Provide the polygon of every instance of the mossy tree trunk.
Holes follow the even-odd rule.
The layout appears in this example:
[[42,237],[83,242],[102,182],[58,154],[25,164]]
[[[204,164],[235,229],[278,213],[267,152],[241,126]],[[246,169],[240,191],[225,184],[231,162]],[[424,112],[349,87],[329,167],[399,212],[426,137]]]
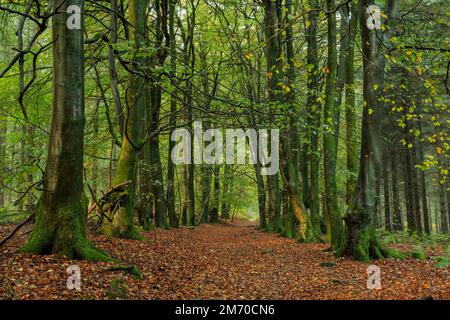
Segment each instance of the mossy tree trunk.
[[83,10],[84,0],[74,0],[70,2],[62,0],[58,0],[53,2],[53,9],[59,11],[52,17],[53,31],[53,104],[51,127],[47,161],[44,176],[43,190],[35,211],[36,220],[32,234],[28,241],[22,249],[23,253],[48,254],[55,253],[62,254],[71,259],[110,260],[107,256],[89,243],[86,233],[87,204],[83,199],[83,144],[85,117],[84,108],[84,65],[83,60],[84,54],[83,43],[84,45],[83,29],[69,30],[66,25],[67,17],[66,10],[69,5],[77,5]]
[[343,228],[338,201],[336,176],[337,154],[337,139],[335,138],[337,122],[335,99],[336,93],[337,60],[336,33],[336,21],[335,4],[335,0],[327,0],[327,10],[331,12],[328,16],[328,47],[327,64],[326,87],[326,94],[324,108],[324,119],[325,127],[323,139],[324,165],[325,194],[326,214],[325,216],[328,230],[327,231],[330,236],[331,247],[334,249],[338,248],[342,241],[343,232]]
[[[380,167],[382,154],[381,139],[381,125],[385,114],[383,109],[378,104],[377,96],[382,92],[382,85],[385,62],[384,50],[379,50],[376,30],[369,30],[367,26],[368,14],[365,9],[374,1],[362,0],[360,9],[361,15],[360,23],[361,29],[364,68],[363,89],[364,104],[362,130],[362,136],[360,160],[360,167],[355,191],[352,198],[351,204],[345,217],[346,226],[344,243],[337,252],[337,256],[350,256],[356,259],[365,261],[387,257],[394,257],[398,255],[382,244],[376,235],[375,222],[376,169]],[[387,23],[392,23],[398,12],[398,0],[388,0],[386,8],[388,19]],[[384,40],[389,40],[389,31],[383,33]]]
[[[135,72],[129,72],[128,79],[127,102],[124,109],[125,115],[125,126],[122,140],[120,153],[115,174],[113,181],[113,185],[117,185],[131,180],[135,181],[137,165],[138,151],[140,145],[141,121],[140,117],[143,116],[143,107],[145,104],[145,95],[143,94],[145,86],[144,78]],[[125,196],[121,206],[114,214],[112,218],[112,223],[106,223],[103,229],[106,234],[115,237],[133,239],[138,239],[139,235],[135,227],[134,218],[134,211],[135,183],[131,183],[127,188]],[[132,26],[130,34],[131,39],[137,52],[144,46],[145,24],[147,1],[135,0],[129,1],[129,19]],[[144,63],[143,55],[136,54],[135,63],[139,65]]]
[[[283,62],[281,38],[280,22],[281,2],[277,0],[263,0],[264,14],[264,26],[266,42],[267,79],[268,98],[269,108],[277,108],[282,101],[282,96],[279,85],[283,80]],[[279,174],[267,176],[268,205],[269,231],[281,231],[281,210]],[[273,122],[274,118],[272,112],[269,112],[269,122]]]
[[308,65],[307,72],[307,107],[309,112],[308,121],[308,129],[310,133],[310,173],[310,213],[313,238],[317,239],[321,239],[321,231],[320,226],[321,222],[320,209],[320,196],[319,165],[320,161],[319,146],[320,130],[316,129],[320,127],[321,119],[321,104],[317,102],[319,86],[319,70],[317,37],[318,21],[318,11],[316,10],[318,6],[317,0],[310,0],[309,4],[312,10],[308,14],[309,25],[306,29],[307,55],[307,61]]
[[[1,123],[0,121],[0,168],[5,168],[6,160],[6,143],[7,125],[6,121],[2,121]],[[0,175],[0,208],[4,208],[5,204],[5,188],[3,187],[4,183],[3,179],[3,175],[4,174]]]

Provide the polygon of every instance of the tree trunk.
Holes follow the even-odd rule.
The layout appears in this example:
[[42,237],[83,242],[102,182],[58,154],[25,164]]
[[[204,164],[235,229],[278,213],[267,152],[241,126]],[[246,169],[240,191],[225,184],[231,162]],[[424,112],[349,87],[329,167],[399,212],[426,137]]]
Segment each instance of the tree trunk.
[[307,51],[307,61],[308,65],[307,72],[307,108],[309,108],[309,116],[308,116],[310,131],[310,204],[312,235],[313,239],[318,240],[321,238],[320,196],[319,165],[320,161],[319,148],[319,128],[321,124],[321,104],[317,102],[318,93],[319,87],[318,82],[319,64],[318,60],[317,33],[318,23],[317,18],[318,14],[316,9],[318,5],[316,0],[310,0],[310,5],[312,9],[308,14],[309,25],[306,29]]
[[[170,227],[174,228],[178,228],[178,221],[175,208],[175,190],[174,186],[175,180],[175,165],[171,159],[171,153],[176,144],[176,142],[169,139],[167,177],[166,204]],[[170,69],[171,79],[173,79],[176,74],[176,35],[174,27],[175,19],[175,9],[177,0],[169,0],[169,28],[170,42],[169,46],[170,54]],[[177,103],[175,94],[173,91],[170,97],[170,108],[169,125],[172,130],[176,127],[177,119]]]
[[[185,224],[189,226],[195,226],[195,204],[194,173],[195,173],[193,161],[194,154],[193,143],[191,145],[191,164],[184,164],[184,190],[183,217],[185,217]],[[186,59],[185,63],[189,65],[188,75],[194,78],[196,61],[194,41],[194,31],[196,20],[196,7],[193,7],[190,17],[188,36],[187,43],[184,44],[185,50],[184,54]],[[187,128],[191,134],[191,141],[194,141],[193,127],[192,92],[193,94],[192,82],[188,81],[186,84],[185,101],[184,112],[185,110],[185,120],[187,124]]]
[[4,174],[3,171],[6,165],[6,142],[7,126],[7,122],[6,120],[2,120],[1,122],[0,120],[0,166],[1,170],[0,179],[0,208],[4,208],[5,206],[5,190],[3,186],[5,182],[3,179]]
[[[420,234],[421,233],[423,232],[421,215],[421,208],[419,192],[419,183],[418,170],[416,167],[417,163],[418,165],[417,156],[417,145],[415,140],[413,136],[412,138],[412,142],[414,146],[411,150],[411,155],[412,161],[411,166],[413,181],[412,179],[413,185],[413,192],[415,208],[414,207],[415,220],[417,224],[417,230]],[[411,128],[414,130],[414,127]]]
[[221,218],[224,219],[229,219],[229,215],[230,209],[228,194],[231,189],[231,184],[230,186],[231,181],[230,170],[230,165],[224,164],[224,170],[222,186],[221,211]]
[[[352,202],[344,219],[346,223],[346,232],[344,245],[337,252],[338,256],[350,256],[358,260],[368,261],[372,258],[376,259],[393,256],[399,256],[393,251],[384,246],[376,236],[375,221],[375,206],[376,170],[381,164],[381,126],[385,112],[378,104],[377,95],[381,94],[383,86],[383,77],[385,62],[384,49],[379,49],[376,31],[368,29],[367,22],[370,16],[365,9],[374,2],[370,0],[362,0],[360,9],[361,15],[360,22],[362,43],[364,76],[363,81],[363,96],[365,105],[363,113],[360,165],[356,188],[352,198]],[[383,34],[385,45],[389,45],[389,36],[392,31],[392,24],[398,14],[398,0],[387,0],[386,12],[388,28]]]
[[[84,66],[83,62],[84,52],[84,44],[83,29],[68,30],[66,23],[68,17],[66,13],[69,4],[63,0],[58,0],[53,2],[53,9],[63,13],[54,14],[52,18],[54,44],[53,45],[53,109],[48,154],[44,177],[44,187],[35,212],[36,220],[34,228],[30,238],[22,249],[23,252],[42,254],[58,253],[65,255],[70,259],[100,260],[105,261],[110,259],[89,243],[86,233],[87,205],[83,198],[83,144],[85,117],[84,112]],[[84,0],[75,0],[70,3],[79,6],[83,11],[84,5]]]
[[[333,249],[336,249],[341,245],[343,233],[343,228],[338,201],[336,176],[337,154],[337,146],[335,136],[337,123],[336,122],[336,107],[335,103],[336,91],[337,58],[336,39],[336,14],[333,12],[328,14],[328,49],[327,64],[326,87],[326,95],[324,107],[324,114],[325,128],[323,140],[324,162],[324,170],[326,215],[327,230],[330,234],[330,241]],[[335,9],[335,0],[327,0],[327,10],[331,11]]]
[[447,208],[445,199],[446,195],[446,189],[444,184],[439,183],[439,195],[440,215],[440,227],[442,233],[448,233],[449,231],[449,226],[447,212]]
[[[140,237],[134,225],[134,208],[136,187],[135,185],[138,154],[138,150],[140,143],[140,138],[143,112],[145,104],[145,95],[143,94],[145,86],[144,78],[137,74],[130,72],[128,76],[128,81],[127,102],[125,110],[125,115],[126,123],[122,140],[120,153],[115,174],[113,181],[113,186],[128,181],[134,181],[126,189],[121,207],[115,212],[112,218],[112,223],[105,223],[103,232],[109,235],[120,238],[137,239]],[[130,23],[133,27],[130,36],[136,51],[143,47],[145,40],[145,24],[147,1],[131,0],[129,3]],[[144,64],[146,60],[141,57],[136,57],[136,64]]]
[[399,178],[398,173],[398,158],[396,152],[392,152],[390,157],[392,180],[392,185],[391,183],[392,188],[393,208],[393,221],[392,226],[394,231],[401,231],[403,228],[401,211],[400,200],[399,192],[398,187]]
[[390,156],[388,151],[387,153],[387,148],[385,148],[383,163],[382,168],[383,166],[383,182],[384,204],[385,227],[386,231],[392,231],[391,216],[390,196],[389,179],[389,173],[388,168]]
[[219,217],[218,213],[219,213],[220,192],[220,167],[219,165],[215,165],[213,170],[214,172],[213,180],[214,188],[214,195],[212,203],[211,214],[210,222],[213,223],[218,223],[219,221]]
[[448,208],[446,204],[446,196],[448,185],[446,178],[442,173],[441,175],[441,169],[439,168],[443,168],[445,162],[441,159],[439,159],[439,164],[438,168],[439,172],[438,178],[439,176],[438,182],[439,186],[438,187],[439,198],[440,216],[440,228],[442,233],[449,233],[449,219],[447,210]]
[[351,196],[354,190],[356,182],[356,178],[358,167],[358,151],[359,147],[356,141],[356,133],[355,88],[354,52],[354,45],[358,28],[359,10],[358,2],[351,5],[351,14],[348,33],[348,48],[346,54],[345,71],[345,84],[344,86],[345,96],[346,138],[347,166],[346,197],[347,206],[351,201]]
[[[157,227],[164,227],[166,216],[166,207],[163,176],[163,170],[160,157],[159,134],[160,133],[153,134],[148,143],[149,147],[148,149],[150,162],[148,179],[150,180],[150,191],[153,197],[155,212],[155,222]],[[156,79],[155,84],[152,84],[152,89],[150,94],[151,100],[150,106],[146,109],[150,112],[150,123],[149,125],[150,131],[155,131],[159,130],[159,118],[161,106],[161,89],[159,86],[159,79]]]
[[[279,84],[283,78],[283,69],[282,48],[280,40],[279,23],[280,2],[276,0],[264,0],[263,2],[265,14],[264,18],[266,42],[267,78],[268,78],[268,95],[269,103],[278,103],[282,102],[282,97],[279,88]],[[281,225],[280,213],[281,208],[279,178],[278,174],[267,176],[268,203],[269,229],[272,231],[280,231]],[[273,116],[271,115],[269,120],[273,121]]]
[[[420,193],[421,195],[424,224],[424,230],[426,234],[430,234],[431,232],[431,228],[429,211],[428,204],[427,190],[425,173],[423,170],[419,170]],[[424,160],[423,146],[421,144],[418,148],[418,163],[422,163]],[[422,131],[422,127],[419,121],[419,130]]]
[[259,161],[254,165],[255,167],[255,173],[257,181],[258,197],[259,222],[259,229],[264,231],[267,227],[266,216],[266,193],[264,185],[264,180],[262,175],[261,174],[261,164]]
[[[119,80],[118,79],[115,59],[115,55],[114,48],[110,45],[108,54],[109,72],[111,93],[112,93],[115,109],[115,114],[116,122],[118,126],[121,137],[123,137],[125,123],[124,118],[123,110],[121,102],[119,89],[118,84]],[[110,41],[112,46],[117,43],[118,35],[118,9],[117,0],[111,0],[110,27],[111,37]]]

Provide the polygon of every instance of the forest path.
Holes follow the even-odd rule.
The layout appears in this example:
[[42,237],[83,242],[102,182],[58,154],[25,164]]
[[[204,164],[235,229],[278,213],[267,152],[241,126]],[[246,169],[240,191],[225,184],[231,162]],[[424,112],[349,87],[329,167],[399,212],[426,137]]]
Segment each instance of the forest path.
[[[145,241],[111,239],[103,236],[92,238],[96,245],[124,263],[137,265],[143,276],[143,280],[136,280],[124,271],[103,271],[113,264],[78,261],[71,261],[50,256],[34,256],[18,254],[14,251],[24,239],[22,235],[0,250],[0,275],[6,275],[0,284],[0,298],[5,298],[8,294],[15,298],[44,298],[51,299],[60,298],[93,299],[116,298],[139,299],[381,299],[414,299],[427,296],[450,299],[450,269],[437,269],[433,260],[420,262],[411,258],[403,261],[388,260],[372,262],[382,269],[382,290],[367,290],[367,268],[369,264],[345,259],[335,259],[330,252],[325,252],[326,244],[301,244],[292,239],[287,239],[274,234],[258,232],[254,223],[244,221],[211,225],[202,225],[196,228],[185,228],[166,230],[155,230],[144,233]],[[82,290],[78,292],[66,288],[67,274],[65,269],[71,264],[79,265],[81,269]]]

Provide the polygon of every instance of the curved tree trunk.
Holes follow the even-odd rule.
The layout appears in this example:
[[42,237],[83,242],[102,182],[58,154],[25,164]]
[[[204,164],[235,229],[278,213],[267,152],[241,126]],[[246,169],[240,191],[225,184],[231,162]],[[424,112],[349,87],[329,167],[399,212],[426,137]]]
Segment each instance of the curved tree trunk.
[[[137,148],[140,142],[141,123],[140,118],[143,114],[142,110],[145,104],[144,85],[144,78],[137,74],[130,72],[128,78],[127,102],[125,108],[125,124],[120,153],[115,174],[113,181],[113,185],[117,185],[130,180],[135,181],[137,165],[138,152]],[[139,236],[134,223],[134,212],[135,182],[127,187],[121,207],[112,215],[112,223],[105,224],[103,230],[105,234],[121,238],[139,239]],[[147,1],[135,0],[129,1],[130,23],[132,25],[130,37],[133,41],[135,50],[139,50],[144,45],[145,17]],[[135,58],[137,63],[144,63],[143,58]]]

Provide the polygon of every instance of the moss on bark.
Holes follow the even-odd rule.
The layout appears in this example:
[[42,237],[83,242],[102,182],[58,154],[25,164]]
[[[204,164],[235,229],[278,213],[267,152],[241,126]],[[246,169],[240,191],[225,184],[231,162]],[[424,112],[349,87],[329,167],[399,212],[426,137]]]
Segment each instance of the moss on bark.
[[65,256],[70,259],[76,259],[96,261],[112,261],[107,254],[90,244],[87,238],[86,231],[86,208],[80,203],[61,205],[48,205],[49,203],[44,196],[44,201],[39,202],[36,212],[36,222],[30,238],[20,251],[24,253],[43,254],[60,254]]
[[369,215],[362,208],[346,215],[344,219],[346,223],[346,235],[344,243],[336,252],[336,256],[340,257],[345,256],[353,257],[355,260],[364,261],[369,261],[373,259],[394,258],[399,259],[406,258],[405,254],[389,248],[384,244],[380,240],[377,236],[375,226],[370,221]]

